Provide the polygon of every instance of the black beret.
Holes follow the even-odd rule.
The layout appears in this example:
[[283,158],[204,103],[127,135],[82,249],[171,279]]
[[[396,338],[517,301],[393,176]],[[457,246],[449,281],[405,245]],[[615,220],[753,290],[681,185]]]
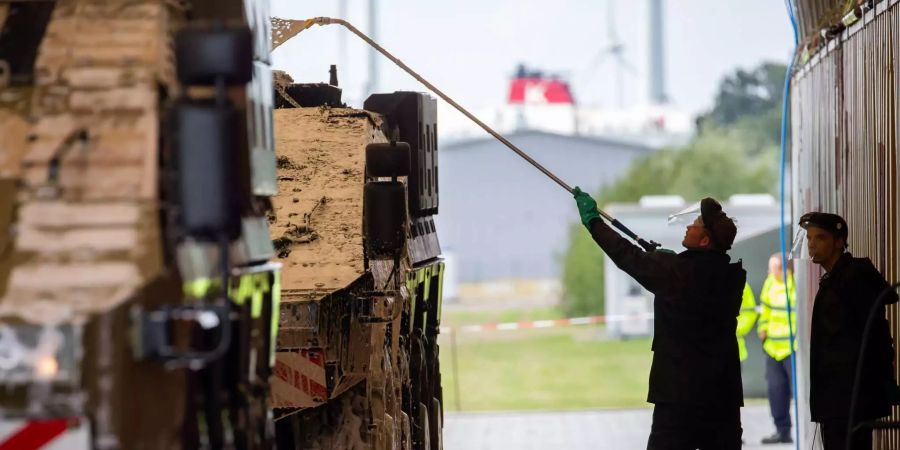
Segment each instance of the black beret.
[[811,212],[803,215],[799,221],[799,226],[805,229],[809,226],[814,226],[825,230],[834,235],[835,237],[844,239],[846,241],[848,237],[848,227],[846,221],[840,216],[835,214],[819,212]]
[[731,249],[733,243],[736,236],[737,229],[734,221],[725,214],[720,203],[714,199],[708,197],[701,200],[701,216],[705,227],[712,241],[718,250],[725,251]]

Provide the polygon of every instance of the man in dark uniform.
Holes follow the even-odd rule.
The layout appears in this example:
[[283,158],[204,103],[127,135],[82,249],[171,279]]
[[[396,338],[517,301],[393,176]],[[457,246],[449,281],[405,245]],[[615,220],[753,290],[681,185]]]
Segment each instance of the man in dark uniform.
[[[813,307],[810,352],[810,408],[812,421],[820,423],[824,450],[845,450],[848,420],[854,376],[867,317],[876,300],[889,285],[868,258],[855,258],[847,250],[848,228],[844,219],[834,214],[815,212],[802,215],[799,225],[806,230],[810,259],[824,269]],[[882,304],[870,332],[855,415],[856,422],[873,420],[891,414],[888,393],[893,383],[893,344]],[[869,450],[872,446],[871,428],[864,428],[853,434],[853,449]],[[883,299],[885,304],[898,302],[898,296],[892,291]]]
[[730,249],[736,234],[736,226],[714,199],[706,198],[701,203],[700,214],[687,228],[682,245],[688,249],[678,254],[663,252],[645,252],[610,228],[599,216],[596,201],[576,187],[574,193],[582,221],[597,243],[615,264],[655,295],[654,306],[655,312],[652,367],[650,372],[648,402],[654,403],[653,422],[647,448],[651,450],[729,450],[741,448],[740,408],[744,404],[737,342],[734,338],[746,277],[740,263],[731,263],[726,251]]

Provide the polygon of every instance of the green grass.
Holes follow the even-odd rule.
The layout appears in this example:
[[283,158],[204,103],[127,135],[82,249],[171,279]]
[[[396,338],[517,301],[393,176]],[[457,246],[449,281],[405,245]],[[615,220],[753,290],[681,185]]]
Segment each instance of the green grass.
[[444,407],[449,411],[456,411],[458,404],[463,411],[534,410],[566,410],[592,408],[646,407],[647,382],[651,358],[649,339],[622,341],[597,339],[602,330],[597,327],[572,327],[558,329],[460,334],[457,339],[459,385],[462,395],[458,398],[452,363],[451,338],[442,334],[439,342],[444,393]]

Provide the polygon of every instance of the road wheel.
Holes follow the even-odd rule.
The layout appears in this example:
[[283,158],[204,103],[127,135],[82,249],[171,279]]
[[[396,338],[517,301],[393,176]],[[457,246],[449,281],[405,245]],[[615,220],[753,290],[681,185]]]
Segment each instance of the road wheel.
[[424,403],[418,403],[418,420],[414,428],[416,431],[415,450],[431,450],[431,438],[429,424],[429,414],[428,409]]

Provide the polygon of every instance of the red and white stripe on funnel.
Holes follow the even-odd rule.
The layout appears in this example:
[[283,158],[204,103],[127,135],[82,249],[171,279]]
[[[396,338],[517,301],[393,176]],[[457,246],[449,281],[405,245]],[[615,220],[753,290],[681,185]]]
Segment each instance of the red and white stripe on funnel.
[[563,80],[550,78],[532,77],[525,77],[523,78],[515,78],[511,81],[508,98],[508,104],[574,104],[574,98],[568,84]]

